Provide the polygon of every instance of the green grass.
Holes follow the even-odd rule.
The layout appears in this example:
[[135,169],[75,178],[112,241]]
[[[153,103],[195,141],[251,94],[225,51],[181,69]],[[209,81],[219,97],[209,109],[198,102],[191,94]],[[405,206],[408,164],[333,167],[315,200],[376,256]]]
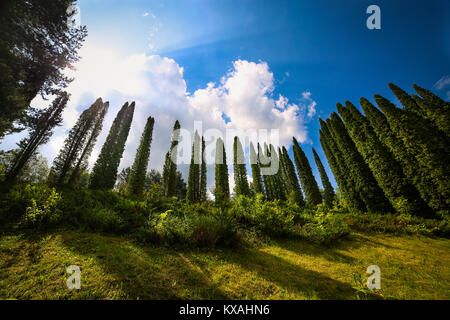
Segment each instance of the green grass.
[[[161,247],[143,247],[126,238],[68,231],[29,238],[23,235],[5,235],[0,238],[0,299],[15,299],[356,299],[356,292],[352,274],[360,273],[364,276],[368,266],[373,264],[380,265],[382,292],[368,298],[380,297],[399,299],[450,299],[450,240],[423,237],[355,234],[329,248],[301,241],[281,240],[255,248],[192,250]],[[66,286],[66,268],[70,265],[78,265],[81,269],[81,290],[69,290]]]

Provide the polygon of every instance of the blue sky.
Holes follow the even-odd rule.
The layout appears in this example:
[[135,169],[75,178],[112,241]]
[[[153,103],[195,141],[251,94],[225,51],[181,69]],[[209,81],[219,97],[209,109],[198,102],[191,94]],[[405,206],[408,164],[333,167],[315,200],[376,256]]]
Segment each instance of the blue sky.
[[[89,33],[82,59],[90,61],[90,68],[80,68],[80,73],[93,70],[89,76],[102,82],[109,82],[94,72],[94,66],[109,60],[112,71],[122,60],[134,55],[159,56],[159,60],[151,58],[152,69],[165,70],[144,81],[163,81],[166,85],[155,90],[149,83],[141,86],[152,92],[151,98],[138,95],[143,104],[158,104],[154,109],[143,111],[139,115],[157,114],[161,119],[167,137],[152,155],[149,166],[159,168],[163,162],[152,158],[162,158],[170,133],[171,121],[178,116],[175,104],[183,99],[182,93],[171,100],[164,100],[170,92],[178,92],[169,88],[172,82],[185,88],[190,105],[195,106],[217,99],[217,95],[206,101],[196,97],[195,92],[201,93],[212,82],[219,91],[230,87],[221,85],[221,78],[231,79],[246,70],[262,77],[272,88],[261,93],[277,102],[281,95],[294,105],[299,108],[299,127],[291,129],[301,137],[302,145],[310,160],[316,176],[317,172],[310,147],[315,147],[326,164],[319,141],[318,128],[318,117],[326,118],[335,108],[336,103],[349,100],[357,104],[361,96],[371,99],[376,92],[394,100],[386,84],[391,81],[410,92],[414,83],[431,88],[443,98],[450,92],[450,1],[413,1],[318,0],[312,1],[220,0],[170,0],[166,1],[132,0],[80,0],[81,22],[88,27]],[[123,99],[133,99],[134,88],[142,85],[130,78],[129,86],[123,90],[105,86],[98,89],[104,100],[109,100],[112,107],[100,140],[105,136],[116,110]],[[70,127],[79,112],[92,103],[97,94],[82,85],[75,83],[71,111],[67,112],[66,130]],[[367,30],[366,25],[366,8],[374,3],[381,8],[381,30]],[[130,142],[129,157],[125,156],[122,167],[131,161],[143,123],[136,123],[137,130]],[[52,158],[63,140],[62,130],[54,139],[53,146],[44,148],[42,152]],[[200,108],[194,117],[210,118],[210,111]],[[295,124],[286,119],[278,123],[287,128]],[[306,113],[312,102],[316,113],[310,117]],[[224,105],[220,112],[240,113]],[[255,63],[235,65],[236,60]],[[183,80],[173,78],[181,71]],[[10,145],[15,139],[10,138],[3,144]],[[242,121],[235,126],[242,127],[246,124]],[[267,78],[267,73],[273,73],[273,78]],[[441,85],[434,85],[442,78]],[[255,113],[260,106],[254,105]],[[108,58],[112,51],[115,57]]]

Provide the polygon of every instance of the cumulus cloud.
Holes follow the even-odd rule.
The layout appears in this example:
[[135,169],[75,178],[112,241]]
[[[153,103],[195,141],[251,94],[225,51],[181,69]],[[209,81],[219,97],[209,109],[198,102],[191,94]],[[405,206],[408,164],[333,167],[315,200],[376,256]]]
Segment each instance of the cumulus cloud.
[[[124,58],[116,55],[114,51],[88,44],[79,52],[83,58],[77,66],[77,72],[69,75],[76,77],[67,90],[71,93],[71,100],[64,114],[64,125],[57,129],[50,142],[40,150],[51,162],[59,150],[68,131],[75,123],[80,113],[94,102],[99,97],[110,102],[110,109],[105,119],[103,129],[89,161],[91,166],[95,161],[105,140],[111,125],[118,111],[125,102],[136,101],[136,109],[132,125],[121,164],[121,168],[131,165],[147,118],[152,115],[155,119],[155,125],[149,167],[161,170],[170,142],[172,128],[175,120],[179,120],[183,129],[194,131],[194,121],[201,121],[203,130],[214,128],[224,133],[225,129],[245,130],[252,129],[280,129],[279,144],[289,146],[294,135],[301,143],[307,140],[307,132],[305,124],[315,113],[316,104],[309,91],[303,93],[298,104],[290,102],[288,98],[282,95],[273,98],[275,79],[266,62],[234,61],[231,70],[216,83],[209,83],[203,88],[189,94],[184,76],[184,69],[175,60],[157,55],[136,54]],[[213,166],[208,166],[208,189],[214,182]],[[228,140],[227,145],[228,163],[231,164],[232,154],[231,145]],[[187,164],[179,168],[187,179]],[[216,144],[211,138],[209,143]]]

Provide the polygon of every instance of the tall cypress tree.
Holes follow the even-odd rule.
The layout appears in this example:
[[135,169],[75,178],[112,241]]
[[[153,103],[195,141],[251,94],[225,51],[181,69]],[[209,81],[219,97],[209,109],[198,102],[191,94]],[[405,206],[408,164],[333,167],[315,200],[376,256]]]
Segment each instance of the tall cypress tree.
[[203,136],[202,138],[202,146],[201,157],[202,155],[201,163],[200,184],[200,194],[199,198],[202,202],[207,200],[207,170],[205,158],[205,141]]
[[250,190],[247,178],[246,168],[245,161],[244,153],[241,142],[238,137],[234,137],[234,169],[235,187],[235,191],[236,195],[250,196]]
[[165,157],[165,161],[163,169],[163,174],[162,183],[164,194],[169,197],[176,195],[176,178],[177,166],[176,162],[177,156],[177,149],[180,132],[179,133],[180,128],[180,124],[178,120],[176,120],[173,129],[170,148]]
[[413,112],[420,117],[426,122],[428,126],[433,126],[445,133],[447,140],[450,136],[450,109],[445,110],[446,103],[441,99],[429,91],[422,88],[416,85],[414,85],[415,90],[423,97],[421,98],[415,94],[411,96],[399,87],[389,82],[389,86],[391,90],[402,104],[405,110]]
[[215,170],[215,200],[218,205],[224,202],[229,200],[230,196],[229,184],[228,173],[228,168],[227,164],[225,147],[222,139],[218,138],[216,142]]
[[254,144],[250,143],[250,161],[252,172],[253,180],[253,184],[255,192],[256,193],[264,194],[262,181],[261,174],[261,170],[259,165],[259,161],[253,145]]
[[406,147],[403,140],[399,139],[391,128],[385,115],[365,98],[361,98],[360,102],[366,116],[380,141],[391,151],[395,158],[400,164],[404,174],[408,180],[419,192],[423,200],[435,211],[439,210],[440,195],[434,192],[435,184],[431,177],[427,172],[426,168],[422,167],[413,154],[410,153]]
[[450,203],[450,170],[448,166],[450,162],[450,158],[447,152],[445,151],[448,147],[445,140],[440,137],[439,132],[432,127],[426,125],[421,118],[410,112],[397,108],[388,100],[377,94],[375,97],[376,102],[387,118],[390,126],[395,133],[398,139],[403,140],[405,148],[412,154],[423,169],[421,174],[428,174],[435,184],[437,188],[434,192],[441,196],[436,203],[430,204],[431,208],[436,207],[440,214],[445,215],[449,213]]
[[201,154],[201,146],[200,137],[196,131],[194,135],[194,141],[192,147],[192,151],[191,160],[188,179],[187,193],[187,197],[186,199],[188,203],[195,203],[200,201],[200,166],[201,162],[200,158]]
[[102,148],[99,156],[94,166],[91,177],[90,186],[91,189],[112,189],[114,186],[117,178],[118,168],[124,151],[125,145],[129,132],[135,109],[135,104],[134,102],[130,104],[126,103],[121,109],[117,115],[111,127],[107,138]]
[[422,98],[421,100],[418,96],[412,96],[417,104],[422,110],[425,115],[425,118],[429,119],[437,128],[446,134],[448,145],[450,134],[450,103],[446,102],[434,94],[430,91],[423,88],[415,84],[413,86],[416,91]]
[[306,200],[309,204],[314,205],[320,204],[322,201],[322,197],[319,188],[315,179],[313,175],[311,167],[307,158],[294,136],[293,140],[294,146],[293,145],[294,156],[294,160],[297,167],[298,175],[304,191],[305,192]]
[[69,179],[69,184],[72,185],[78,183],[81,177],[82,172],[87,169],[88,165],[88,160],[103,126],[103,121],[106,114],[109,108],[109,102],[102,103],[100,98],[96,103],[100,103],[96,106],[95,114],[95,118],[92,130],[82,151],[80,155]]
[[49,180],[60,184],[67,182],[66,176],[74,169],[74,165],[77,164],[77,159],[83,160],[83,152],[88,146],[90,136],[96,124],[96,120],[102,109],[103,104],[100,98],[90,107],[83,111],[74,127],[70,131],[68,136],[65,140],[63,147],[54,161],[49,176]]
[[286,185],[288,186],[288,190],[292,193],[296,202],[299,206],[304,206],[305,204],[301,188],[295,172],[295,168],[293,163],[289,157],[289,156],[285,147],[283,147],[282,150],[282,157],[286,172],[287,181]]
[[377,182],[397,212],[404,213],[422,215],[431,215],[431,209],[426,206],[416,189],[407,181],[399,164],[395,159],[392,153],[379,140],[369,122],[357,109],[354,105],[347,101],[345,108],[338,103],[338,110],[344,122],[350,136],[355,143],[358,150],[371,170]]
[[322,163],[319,156],[314,148],[312,148],[313,153],[316,164],[321,178],[322,184],[324,188],[324,192],[323,196],[325,204],[328,207],[332,207],[335,196],[334,190],[329,180],[328,176]]
[[273,179],[276,192],[276,194],[275,198],[281,200],[286,200],[286,186],[285,186],[282,174],[282,164],[280,159],[273,145],[270,145],[271,155],[271,164],[273,167],[273,173],[272,177]]
[[332,135],[328,124],[330,120],[328,118],[327,123],[321,119],[319,119],[321,128],[320,131],[320,141],[331,169],[339,186],[339,189],[349,208],[354,210],[363,212],[367,210],[367,208],[364,202],[361,198],[360,194],[356,187],[355,178],[351,173],[349,168],[346,163],[345,158],[338,146]]
[[369,212],[392,212],[393,208],[382,191],[369,168],[358,151],[354,143],[350,137],[341,119],[337,114],[333,112],[330,119],[331,132],[343,155],[350,172],[355,178],[356,188],[360,194],[361,198],[365,203]]
[[153,117],[149,117],[148,119],[141,138],[139,147],[138,147],[133,165],[131,168],[127,186],[127,190],[129,194],[138,195],[138,196],[142,194],[144,190],[145,184],[146,175],[150,153],[154,123],[155,121]]
[[264,188],[264,193],[265,199],[269,200],[269,201],[274,199],[274,194],[273,187],[271,181],[271,175],[265,174],[268,169],[270,165],[270,158],[268,155],[268,151],[267,146],[268,145],[264,144],[264,151],[258,142],[257,149],[258,147],[258,159],[262,173],[261,178],[262,176],[262,181]]
[[48,109],[41,113],[42,114],[31,128],[29,137],[22,140],[19,144],[20,151],[19,152],[14,159],[11,166],[6,175],[6,184],[10,185],[20,173],[29,160],[35,155],[39,146],[47,142],[53,133],[53,129],[57,126],[60,126],[62,122],[62,114],[68,102],[70,95],[65,92],[63,92],[55,98],[52,104]]

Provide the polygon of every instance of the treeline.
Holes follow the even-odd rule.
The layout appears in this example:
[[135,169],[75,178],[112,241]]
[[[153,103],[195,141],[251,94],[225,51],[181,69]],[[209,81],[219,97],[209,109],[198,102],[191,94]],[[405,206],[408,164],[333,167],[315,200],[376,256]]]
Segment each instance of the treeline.
[[330,118],[325,120],[320,119],[320,141],[342,195],[350,208],[365,212],[397,212],[428,217],[448,215],[450,206],[450,158],[448,149],[450,140],[450,104],[429,91],[414,84],[414,88],[418,95],[410,95],[390,82],[389,87],[402,105],[401,109],[380,95],[374,95],[378,108],[366,99],[361,97],[360,102],[364,115],[348,100],[344,105],[337,103],[337,113],[332,113]]

